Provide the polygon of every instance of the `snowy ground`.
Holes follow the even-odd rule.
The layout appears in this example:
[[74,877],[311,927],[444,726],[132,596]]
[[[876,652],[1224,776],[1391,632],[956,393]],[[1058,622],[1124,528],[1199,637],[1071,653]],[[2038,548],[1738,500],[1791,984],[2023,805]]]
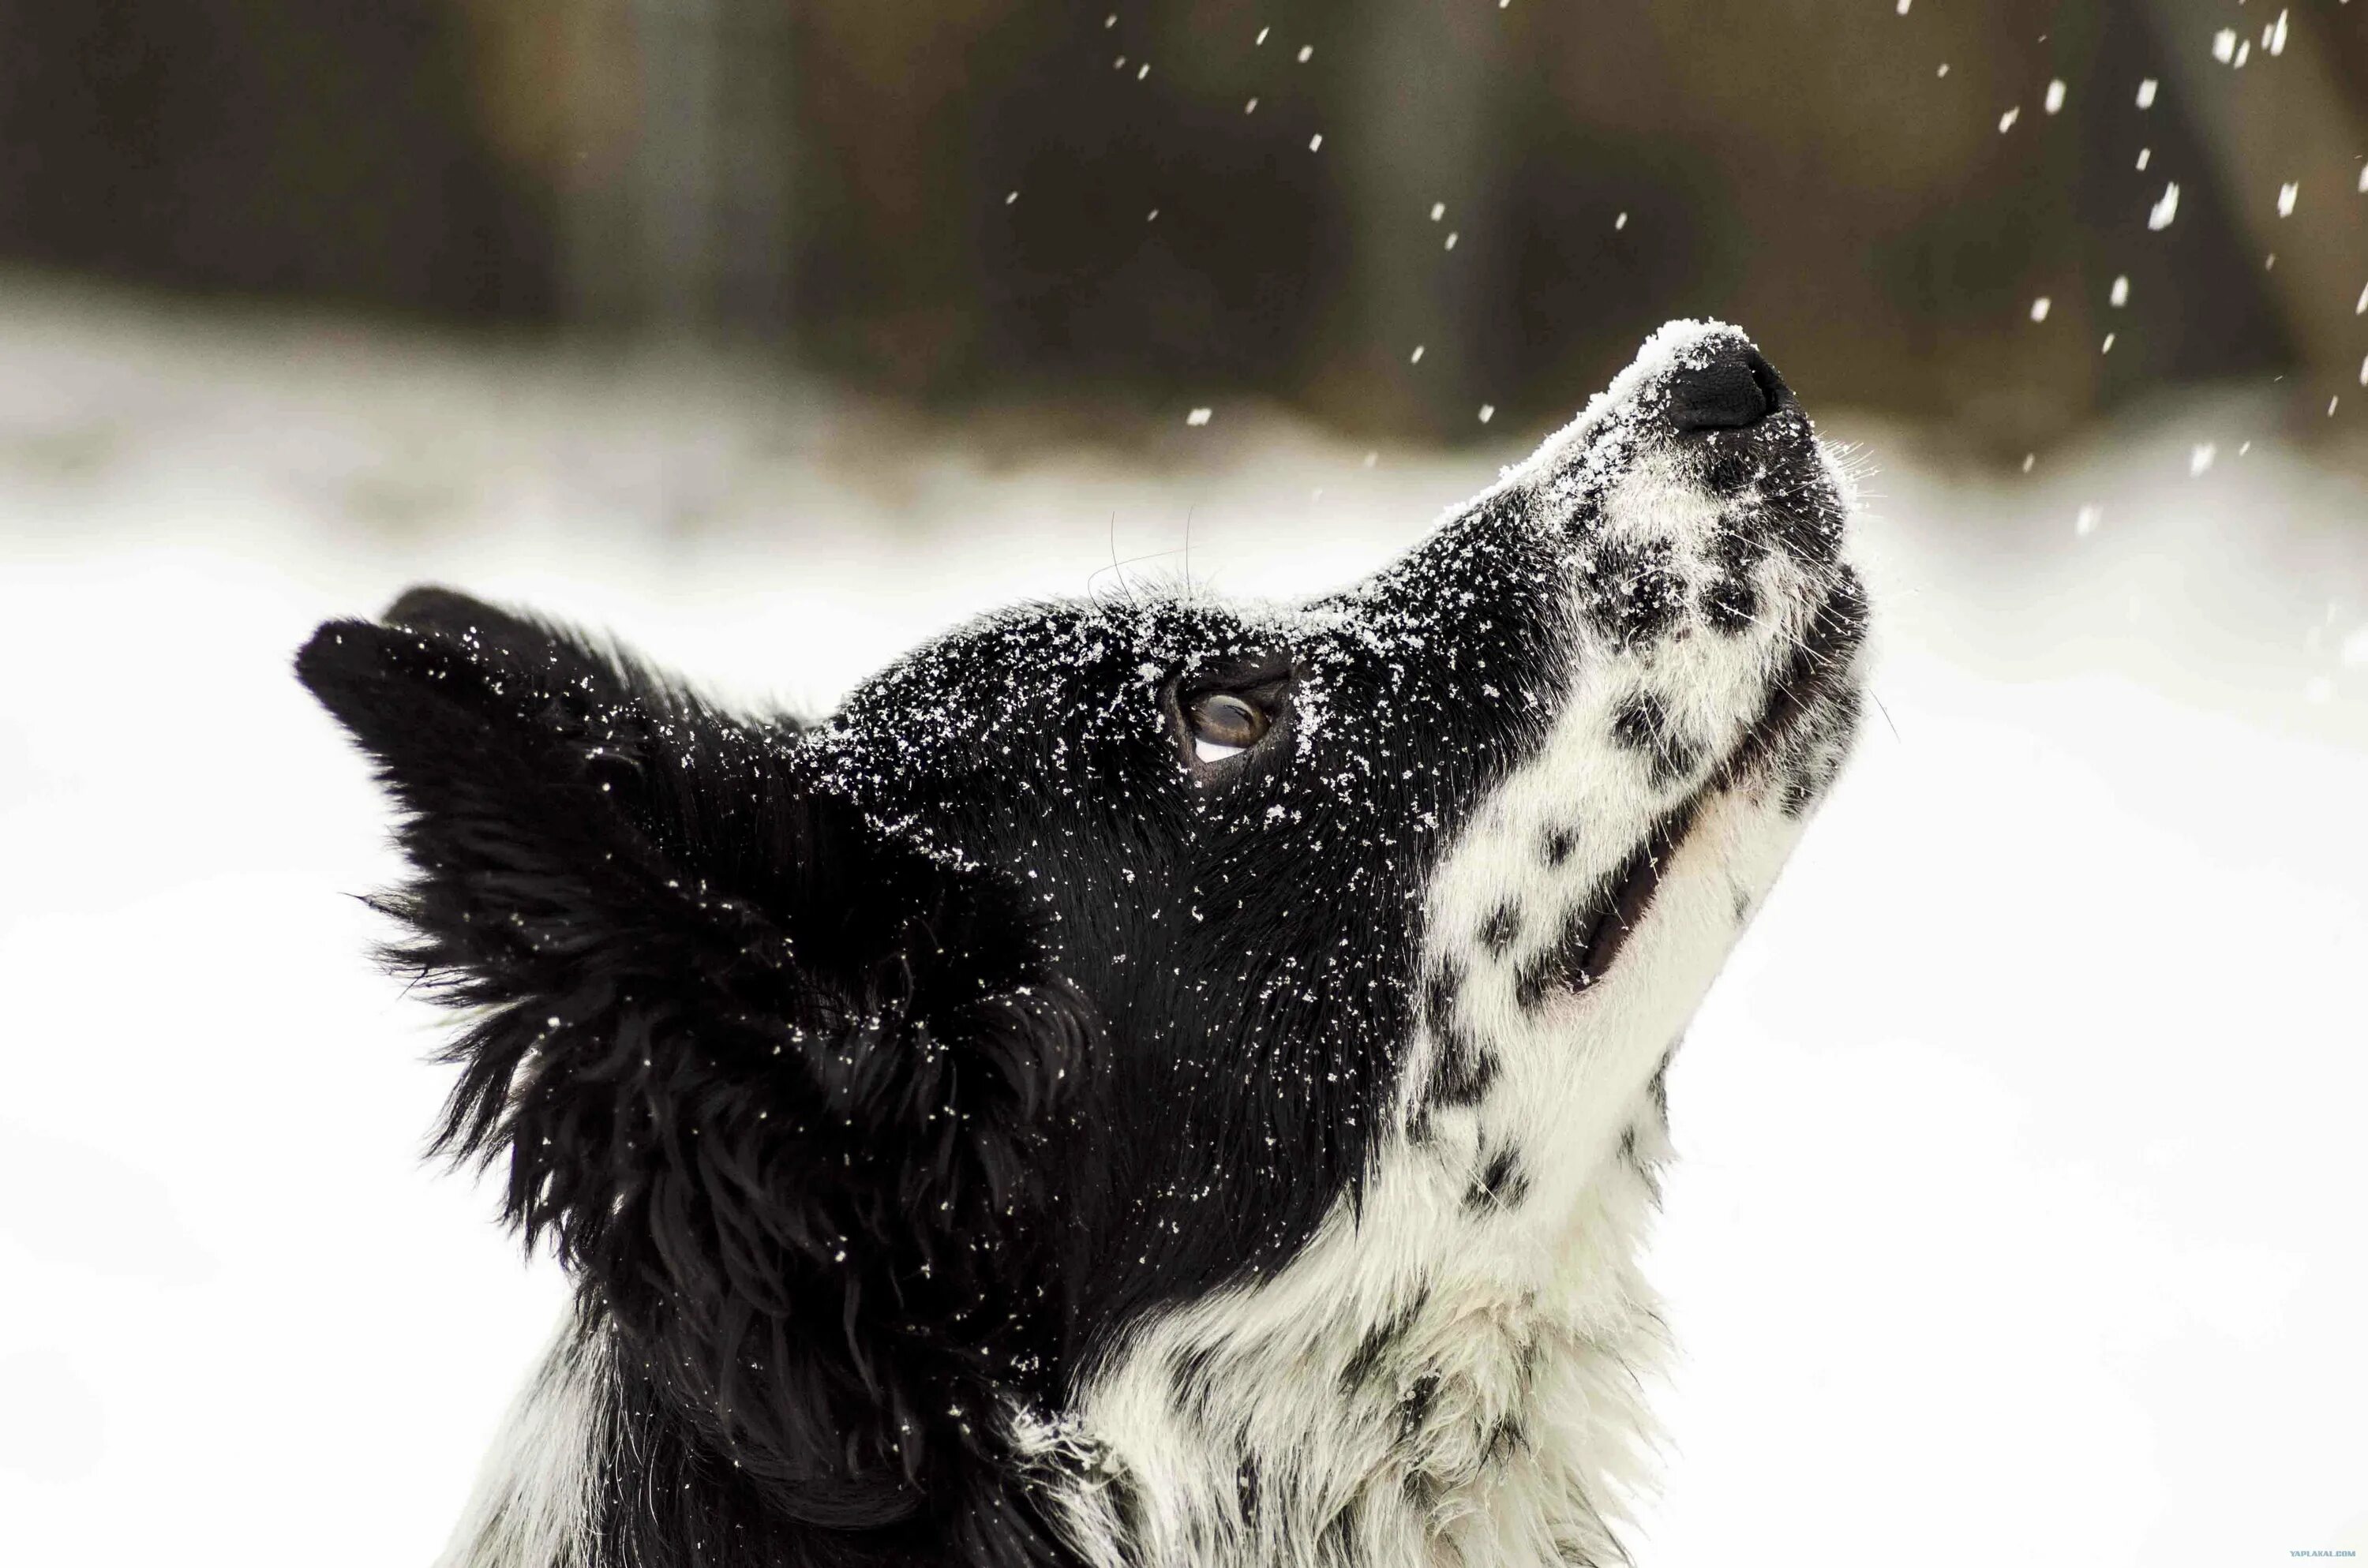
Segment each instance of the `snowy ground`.
[[[1012,457],[1013,444],[835,409],[728,369],[462,350],[275,318],[209,323],[14,284],[0,293],[0,1557],[16,1563],[423,1564],[561,1293],[486,1223],[487,1194],[416,1163],[443,1074],[420,1063],[432,1021],[362,958],[374,927],[349,895],[389,880],[382,803],[285,667],[308,625],[433,577],[607,625],[734,696],[814,706],[949,618],[1024,595],[1116,590],[1111,556],[1192,579],[1236,594],[1319,587],[1375,565],[1494,472],[1492,460],[1364,453],[1237,407],[1131,455]],[[1687,1358],[1661,1403],[1673,1436],[1666,1492],[1643,1562],[2241,1564],[2367,1543],[2368,1036],[2368,494],[2281,449],[2257,408],[2213,402],[2173,410],[2009,482],[1946,472],[1904,437],[1835,414],[1876,465],[1865,544],[1887,615],[1882,708],[1861,757],[1695,1028],[1671,1085],[1680,1149],[1657,1264]]]

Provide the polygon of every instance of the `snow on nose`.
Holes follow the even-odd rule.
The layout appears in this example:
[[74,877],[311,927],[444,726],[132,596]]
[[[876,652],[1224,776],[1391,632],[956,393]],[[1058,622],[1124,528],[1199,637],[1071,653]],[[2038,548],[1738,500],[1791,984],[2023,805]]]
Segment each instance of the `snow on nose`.
[[1721,344],[1713,357],[1702,363],[1683,366],[1669,379],[1663,415],[1677,432],[1745,429],[1762,421],[1776,409],[1784,393],[1783,384],[1767,360],[1747,343]]

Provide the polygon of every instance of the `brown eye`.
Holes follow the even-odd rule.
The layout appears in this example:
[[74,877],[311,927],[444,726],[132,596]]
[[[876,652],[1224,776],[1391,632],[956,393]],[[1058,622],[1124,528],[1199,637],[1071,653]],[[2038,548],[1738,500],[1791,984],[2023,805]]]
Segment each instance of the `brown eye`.
[[1196,756],[1205,763],[1238,754],[1264,737],[1271,724],[1267,711],[1233,693],[1214,692],[1195,699],[1186,714]]

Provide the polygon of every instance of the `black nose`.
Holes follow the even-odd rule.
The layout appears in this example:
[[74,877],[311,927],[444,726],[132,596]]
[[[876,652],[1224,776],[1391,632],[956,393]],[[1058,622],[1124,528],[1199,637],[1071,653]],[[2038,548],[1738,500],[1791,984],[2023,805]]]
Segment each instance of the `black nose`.
[[1670,383],[1666,416],[1678,432],[1746,428],[1758,423],[1775,411],[1785,392],[1784,385],[1766,360],[1756,350],[1737,346],[1705,364],[1679,371]]

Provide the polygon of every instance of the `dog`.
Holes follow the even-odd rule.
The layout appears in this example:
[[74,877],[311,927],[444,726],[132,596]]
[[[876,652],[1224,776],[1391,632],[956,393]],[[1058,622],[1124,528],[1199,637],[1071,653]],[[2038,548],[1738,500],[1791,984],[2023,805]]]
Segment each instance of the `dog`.
[[1870,606],[1844,550],[1850,485],[1782,379],[1735,328],[1674,322],[1569,426],[1376,576],[1304,607],[1236,608],[1184,591],[995,612],[904,657],[819,723],[733,714],[607,644],[437,588],[408,592],[379,619],[327,622],[297,656],[300,677],[361,745],[397,805],[410,881],[379,902],[403,930],[389,959],[464,1013],[440,1149],[506,1167],[505,1219],[568,1270],[576,1307],[520,1397],[445,1560],[453,1568],[1267,1568],[1619,1563],[1652,1433],[1639,1393],[1665,1336],[1637,1256],[1667,1153],[1666,1072],[1689,1017],[1841,765],[1859,721]]

